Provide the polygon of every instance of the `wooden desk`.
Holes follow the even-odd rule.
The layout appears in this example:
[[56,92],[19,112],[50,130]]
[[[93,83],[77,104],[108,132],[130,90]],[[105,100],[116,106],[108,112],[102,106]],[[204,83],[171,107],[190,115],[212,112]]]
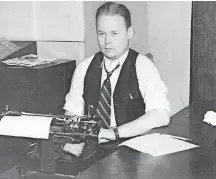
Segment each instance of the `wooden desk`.
[[145,178],[152,179],[166,179],[170,178],[177,179],[213,179],[216,175],[216,147],[215,143],[216,137],[216,128],[213,127],[203,122],[203,116],[207,110],[216,109],[216,102],[200,102],[184,109],[172,117],[169,127],[162,128],[158,130],[150,131],[153,132],[160,132],[173,134],[191,138],[195,144],[197,144],[201,147],[159,157],[152,157],[146,154],[134,150],[127,147],[121,147],[121,148],[88,169],[77,176],[76,179],[106,179],[110,178],[121,179],[141,179]]
[[[215,143],[216,137],[216,128],[209,125],[203,122],[204,113],[209,110],[216,109],[216,101],[209,101],[207,102],[201,101],[184,109],[172,117],[170,125],[156,130],[153,130],[149,133],[157,132],[166,133],[191,138],[194,143],[199,145],[200,147],[189,150],[163,156],[159,157],[153,157],[126,147],[122,147],[104,158],[102,157],[96,158],[85,162],[85,166],[80,169],[75,177],[78,179],[106,179],[110,178],[129,179],[141,179],[145,178],[152,179],[200,179],[213,179],[216,174],[216,147]],[[45,175],[38,177],[38,175],[30,178],[51,178],[66,179],[63,176]],[[8,156],[9,161],[15,158]],[[2,176],[15,176],[14,172],[13,174]],[[1,166],[1,160],[0,162],[0,168]],[[28,176],[26,179],[30,179]]]

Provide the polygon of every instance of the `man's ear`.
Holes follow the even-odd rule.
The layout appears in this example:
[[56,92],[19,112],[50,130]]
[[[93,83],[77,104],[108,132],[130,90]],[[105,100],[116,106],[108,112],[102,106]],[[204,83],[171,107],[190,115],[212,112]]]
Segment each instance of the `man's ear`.
[[128,36],[129,40],[133,38],[135,34],[134,28],[131,26],[128,28]]

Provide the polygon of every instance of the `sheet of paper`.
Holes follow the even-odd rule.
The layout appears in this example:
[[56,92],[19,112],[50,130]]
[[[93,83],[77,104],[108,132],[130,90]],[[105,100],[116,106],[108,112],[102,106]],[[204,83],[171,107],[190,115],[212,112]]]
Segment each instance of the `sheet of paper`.
[[181,151],[187,150],[192,148],[199,147],[199,146],[192,144],[188,142],[176,139],[164,134],[155,133],[153,134],[145,135],[137,137],[134,138],[126,141],[120,144],[119,145],[119,146],[124,145],[144,153],[146,153],[150,155],[155,157],[164,155]]
[[14,136],[21,137],[38,138],[43,139],[47,139],[49,138],[49,134],[50,126],[52,119],[52,117],[32,116],[5,116],[1,119],[0,124],[0,135]]
[[212,111],[207,111],[205,115],[204,116],[204,120],[203,121],[213,126],[216,126],[216,112]]

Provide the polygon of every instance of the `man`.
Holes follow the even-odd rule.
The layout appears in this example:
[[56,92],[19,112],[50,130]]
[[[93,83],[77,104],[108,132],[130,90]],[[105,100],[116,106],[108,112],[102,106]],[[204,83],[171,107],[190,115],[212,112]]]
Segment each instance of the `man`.
[[100,51],[93,56],[87,58],[80,63],[76,69],[73,76],[70,92],[66,95],[66,102],[64,107],[67,115],[87,115],[90,109],[92,114],[103,121],[104,126],[100,131],[98,137],[98,142],[103,143],[116,140],[119,138],[126,138],[140,135],[154,128],[168,125],[170,120],[169,116],[170,108],[166,97],[167,89],[162,81],[156,68],[150,59],[129,48],[129,40],[133,38],[134,34],[134,30],[131,24],[131,18],[129,10],[123,5],[112,2],[107,2],[98,8],[96,15],[96,22],[97,38]]

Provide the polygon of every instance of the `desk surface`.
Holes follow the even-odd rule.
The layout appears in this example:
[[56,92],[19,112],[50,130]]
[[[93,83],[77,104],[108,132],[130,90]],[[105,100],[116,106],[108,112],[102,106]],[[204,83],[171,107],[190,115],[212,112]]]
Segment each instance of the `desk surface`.
[[[201,147],[189,150],[163,156],[159,157],[154,157],[134,150],[124,146],[102,159],[98,157],[95,162],[89,161],[84,165],[91,166],[87,169],[82,170],[80,174],[76,175],[76,179],[106,179],[111,178],[128,179],[134,178],[139,179],[143,178],[158,179],[166,179],[170,178],[177,179],[204,179],[213,179],[216,174],[216,146],[215,142],[216,138],[216,128],[209,125],[203,122],[204,113],[209,110],[216,109],[216,102],[208,102],[202,102],[194,104],[184,109],[175,115],[171,117],[171,121],[168,127],[163,127],[152,131],[149,133],[157,132],[166,133],[191,138],[194,143]],[[61,178],[60,176],[56,177],[51,178]],[[41,178],[49,178],[51,177],[43,177]]]
[[216,103],[212,102],[208,102],[207,104],[203,103],[198,104],[194,104],[184,109],[172,117],[169,127],[162,128],[154,131],[172,134],[187,137],[192,139],[193,143],[197,144],[201,147],[176,153],[158,157],[154,157],[134,150],[127,147],[122,147],[80,174],[75,178],[80,179],[106,179],[110,178],[123,179],[140,178],[166,179],[170,178],[177,179],[204,179],[213,179],[216,174],[216,147],[215,143],[216,137],[216,128],[209,125],[203,122],[204,115],[207,110],[216,109]]

